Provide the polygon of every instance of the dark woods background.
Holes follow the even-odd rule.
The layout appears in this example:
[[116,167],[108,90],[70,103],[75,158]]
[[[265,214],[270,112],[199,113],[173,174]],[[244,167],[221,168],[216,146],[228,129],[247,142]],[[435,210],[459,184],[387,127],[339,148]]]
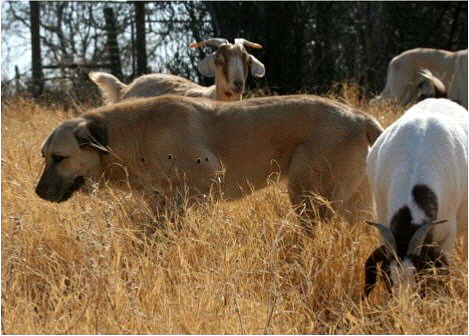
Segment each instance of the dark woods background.
[[[296,1],[282,2],[129,2],[4,2],[2,6],[2,20],[3,36],[23,38],[32,45],[36,60],[32,67],[21,73],[17,70],[13,78],[2,78],[3,94],[30,93],[39,95],[47,91],[67,90],[76,94],[81,87],[93,88],[86,75],[91,69],[111,72],[127,83],[140,74],[154,72],[168,72],[188,78],[205,85],[212,84],[212,80],[204,78],[197,71],[197,63],[210,49],[188,49],[189,43],[213,37],[224,37],[231,40],[239,36],[264,45],[262,50],[250,51],[266,65],[266,77],[261,80],[248,79],[250,89],[266,87],[280,94],[303,92],[321,94],[332,91],[338,83],[358,83],[367,97],[381,90],[384,85],[387,66],[392,57],[407,49],[418,47],[426,47],[456,50],[467,48],[467,2],[302,2]],[[3,66],[14,67],[14,56],[9,61]]]

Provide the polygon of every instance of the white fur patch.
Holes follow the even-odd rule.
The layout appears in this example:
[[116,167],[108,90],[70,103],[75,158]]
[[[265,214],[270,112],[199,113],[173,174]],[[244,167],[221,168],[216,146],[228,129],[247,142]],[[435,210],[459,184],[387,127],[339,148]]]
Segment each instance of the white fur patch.
[[391,264],[390,271],[390,275],[394,289],[403,285],[406,286],[412,286],[415,282],[415,275],[416,271],[415,267],[412,262],[412,261],[406,258],[401,262],[403,263],[398,263],[394,260]]

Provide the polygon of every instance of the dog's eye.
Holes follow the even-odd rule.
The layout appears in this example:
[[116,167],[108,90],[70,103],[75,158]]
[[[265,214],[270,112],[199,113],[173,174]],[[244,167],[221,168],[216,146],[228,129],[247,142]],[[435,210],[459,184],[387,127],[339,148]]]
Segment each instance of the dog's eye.
[[54,163],[58,163],[65,159],[66,158],[65,156],[57,155],[52,155],[52,159]]

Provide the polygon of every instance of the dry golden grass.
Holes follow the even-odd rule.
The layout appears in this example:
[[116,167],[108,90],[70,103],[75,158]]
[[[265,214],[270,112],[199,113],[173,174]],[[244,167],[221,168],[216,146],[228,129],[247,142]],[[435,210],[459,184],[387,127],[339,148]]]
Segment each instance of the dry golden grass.
[[[361,301],[364,260],[378,244],[377,232],[364,224],[365,216],[348,223],[336,217],[318,227],[314,240],[303,234],[290,207],[284,186],[274,185],[236,202],[211,202],[196,208],[188,209],[181,228],[166,222],[166,228],[154,230],[150,215],[144,204],[132,194],[106,188],[88,194],[78,193],[64,204],[52,204],[38,198],[33,191],[42,165],[39,149],[43,140],[59,123],[73,116],[74,111],[64,111],[57,107],[41,107],[26,99],[3,102],[2,118],[2,332],[15,334],[98,333],[209,334],[213,333],[356,334],[467,334],[467,263],[463,261],[461,243],[453,260],[451,273],[435,291],[422,299],[411,290],[392,298],[381,285],[372,294],[369,302]],[[400,115],[401,111],[390,108],[368,110],[387,126]],[[365,102],[358,100],[354,87],[346,87],[342,99],[351,104],[366,109]]]

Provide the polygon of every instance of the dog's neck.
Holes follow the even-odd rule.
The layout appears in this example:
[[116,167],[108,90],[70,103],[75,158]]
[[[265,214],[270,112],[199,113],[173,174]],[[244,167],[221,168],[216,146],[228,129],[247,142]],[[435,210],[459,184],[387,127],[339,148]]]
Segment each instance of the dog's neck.
[[[146,190],[155,189],[155,186],[152,186],[152,182],[148,178],[148,172],[145,168],[145,163],[141,161],[143,158],[137,159],[134,154],[138,152],[138,148],[127,148],[128,150],[122,152],[122,147],[114,146],[114,148],[112,142],[108,144],[109,152],[100,154],[101,174],[105,181],[117,187],[127,190],[130,185],[133,190]],[[133,157],[129,157],[130,154]]]

